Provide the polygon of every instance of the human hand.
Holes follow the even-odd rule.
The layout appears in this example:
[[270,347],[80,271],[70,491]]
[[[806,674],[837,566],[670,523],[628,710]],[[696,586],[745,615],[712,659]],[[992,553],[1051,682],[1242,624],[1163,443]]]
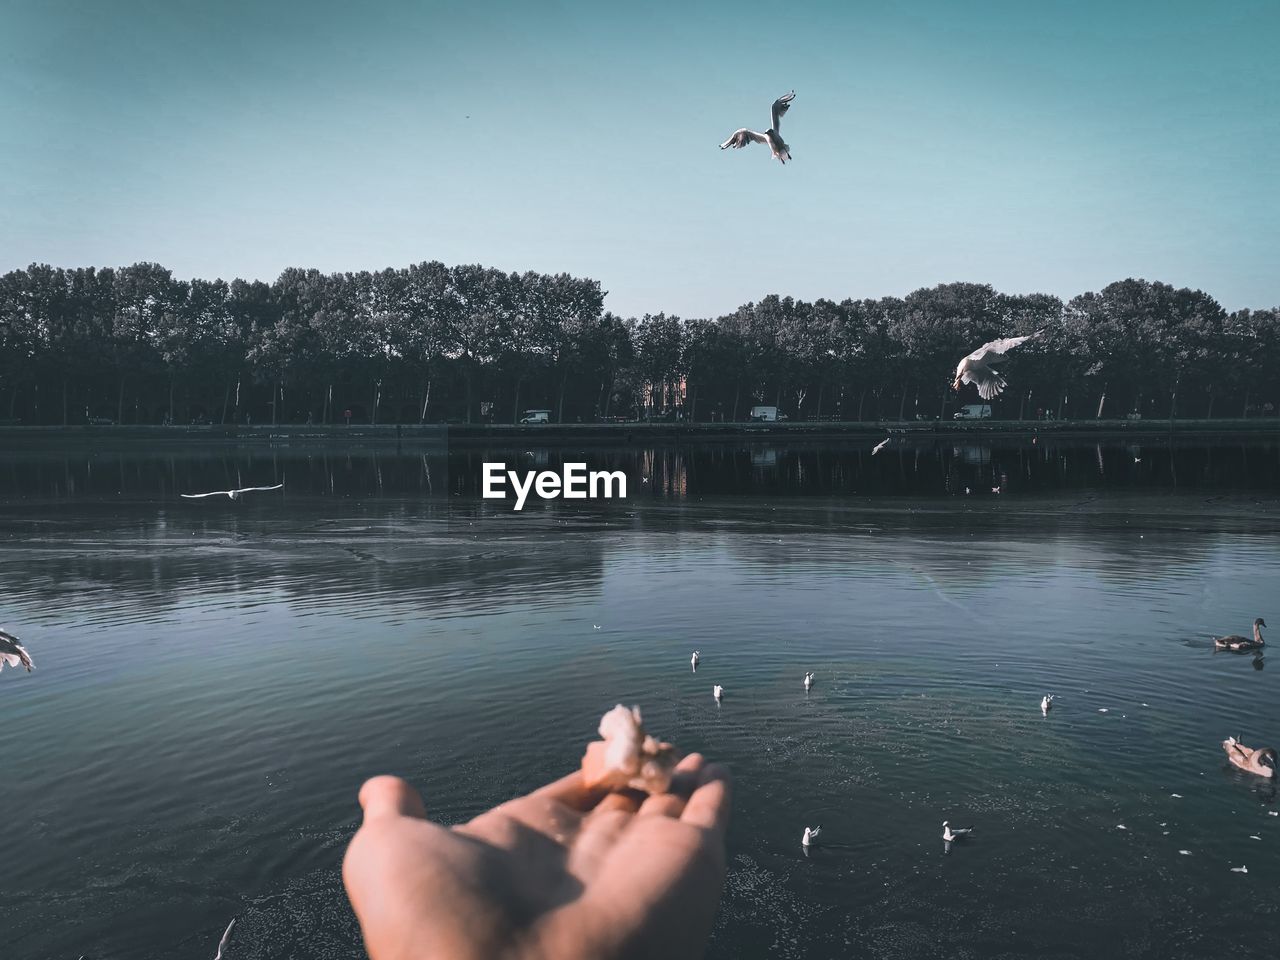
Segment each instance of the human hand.
[[452,828],[429,822],[420,794],[400,778],[384,776],[367,781],[358,795],[365,819],[348,847],[343,866],[344,882],[372,960],[406,960],[490,958],[692,958],[701,956],[713,923],[725,873],[724,836],[731,806],[728,770],[692,754],[680,762],[668,794],[588,792],[579,771]]

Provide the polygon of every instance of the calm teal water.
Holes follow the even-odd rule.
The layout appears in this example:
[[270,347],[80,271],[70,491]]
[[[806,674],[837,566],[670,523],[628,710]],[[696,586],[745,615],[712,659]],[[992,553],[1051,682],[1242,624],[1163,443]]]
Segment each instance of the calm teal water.
[[[710,957],[1271,956],[1280,921],[1280,818],[1275,789],[1226,766],[1219,742],[1231,733],[1254,745],[1280,745],[1280,664],[1211,652],[1210,632],[1245,632],[1256,615],[1280,621],[1280,447],[938,446],[892,449],[872,459],[865,447],[461,452],[388,447],[0,455],[0,622],[24,637],[39,667],[34,674],[0,673],[0,804],[9,823],[0,834],[0,954],[7,959],[209,957],[229,916],[241,916],[228,958],[350,958],[362,955],[336,869],[356,821],[355,790],[367,775],[395,771],[419,785],[435,818],[456,822],[573,768],[605,708],[638,702],[658,735],[731,764],[737,780],[729,878]],[[611,504],[535,504],[521,514],[479,498],[479,463],[485,457],[546,466],[581,457],[631,473],[632,497]],[[177,492],[284,479],[286,491],[240,502],[179,500]],[[941,820],[976,824],[974,840],[943,852]],[[807,859],[798,844],[803,826],[822,822],[824,842]],[[1046,691],[1059,697],[1046,720],[1037,705]]]

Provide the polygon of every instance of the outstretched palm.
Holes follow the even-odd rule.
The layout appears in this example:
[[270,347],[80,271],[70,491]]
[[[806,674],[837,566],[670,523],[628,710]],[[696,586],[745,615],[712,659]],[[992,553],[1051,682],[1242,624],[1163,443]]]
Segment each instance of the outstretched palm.
[[365,821],[351,842],[343,865],[344,879],[372,960],[422,960],[426,958],[569,957],[700,957],[711,928],[725,870],[724,836],[729,810],[728,772],[694,754],[681,761],[670,793],[654,796],[586,791],[577,772],[451,829],[428,821],[420,796],[401,779],[380,776],[367,782],[359,793]]

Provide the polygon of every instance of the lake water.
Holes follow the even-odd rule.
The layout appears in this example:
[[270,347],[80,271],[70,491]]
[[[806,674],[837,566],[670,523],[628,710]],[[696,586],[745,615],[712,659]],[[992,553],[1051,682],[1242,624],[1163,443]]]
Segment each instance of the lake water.
[[[229,917],[241,917],[227,959],[363,957],[337,869],[357,819],[355,791],[366,776],[394,771],[420,787],[435,818],[454,823],[574,768],[603,711],[619,702],[640,704],[654,733],[733,766],[736,790],[726,890],[709,957],[1272,957],[1280,921],[1280,805],[1272,785],[1228,767],[1219,741],[1234,734],[1253,746],[1280,745],[1280,664],[1211,651],[1209,633],[1245,633],[1258,615],[1280,626],[1280,443],[959,445],[925,441],[870,456],[869,445],[492,451],[396,446],[0,453],[0,620],[28,643],[37,672],[0,674],[0,865],[0,954],[9,960],[209,957]],[[533,503],[521,513],[478,496],[481,461],[547,468],[569,459],[628,471],[627,501]],[[182,501],[177,493],[284,480],[286,490],[241,500]],[[942,820],[976,825],[975,837],[944,852]],[[804,826],[822,823],[822,842],[807,858],[798,843]],[[1058,696],[1047,720],[1038,709],[1042,693]]]

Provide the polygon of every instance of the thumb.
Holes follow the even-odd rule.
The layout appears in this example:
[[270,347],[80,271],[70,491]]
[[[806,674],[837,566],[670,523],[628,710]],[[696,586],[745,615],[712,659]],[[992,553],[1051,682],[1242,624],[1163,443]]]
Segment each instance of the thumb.
[[367,780],[359,790],[358,801],[363,810],[365,823],[379,818],[396,816],[420,819],[426,819],[426,810],[420,794],[404,780],[396,776],[382,775]]

